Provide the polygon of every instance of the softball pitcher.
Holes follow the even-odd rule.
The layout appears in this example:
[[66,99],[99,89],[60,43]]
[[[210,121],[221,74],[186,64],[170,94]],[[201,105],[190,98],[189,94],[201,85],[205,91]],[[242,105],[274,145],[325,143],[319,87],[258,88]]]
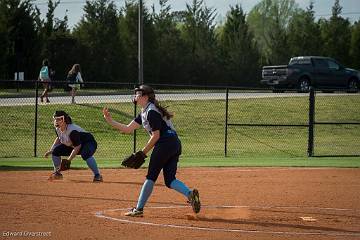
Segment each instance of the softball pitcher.
[[197,189],[190,190],[185,184],[176,178],[177,165],[181,151],[181,143],[170,119],[174,116],[165,108],[161,107],[155,97],[154,91],[150,86],[142,85],[134,90],[135,95],[133,101],[136,104],[141,106],[141,113],[127,125],[114,121],[111,116],[107,108],[103,109],[104,118],[110,125],[124,133],[131,133],[142,125],[148,133],[150,137],[147,143],[142,150],[142,154],[146,155],[152,149],[147,175],[139,196],[137,206],[125,214],[126,216],[139,217],[143,216],[143,209],[152,192],[155,183],[162,169],[166,186],[177,191],[185,196],[191,205],[194,212],[197,213],[200,211],[201,205],[199,197],[199,193]]

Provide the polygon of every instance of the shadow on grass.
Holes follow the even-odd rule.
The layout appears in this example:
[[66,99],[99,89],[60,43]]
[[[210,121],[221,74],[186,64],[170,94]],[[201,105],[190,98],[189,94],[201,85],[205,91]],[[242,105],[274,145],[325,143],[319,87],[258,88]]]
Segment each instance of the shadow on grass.
[[298,155],[286,150],[282,149],[270,144],[260,140],[261,139],[257,139],[255,136],[251,136],[248,134],[244,134],[246,133],[239,131],[241,130],[234,130],[236,131],[240,134],[241,134],[249,139],[250,139],[260,144],[275,150],[288,155],[292,157],[301,157],[301,155]]
[[[112,113],[114,113],[127,118],[132,119],[134,118],[134,116],[124,112],[120,111],[117,109],[109,108],[109,111]],[[98,110],[102,111],[103,107],[101,107],[89,104],[77,104],[77,105],[85,107],[94,109],[98,109]]]

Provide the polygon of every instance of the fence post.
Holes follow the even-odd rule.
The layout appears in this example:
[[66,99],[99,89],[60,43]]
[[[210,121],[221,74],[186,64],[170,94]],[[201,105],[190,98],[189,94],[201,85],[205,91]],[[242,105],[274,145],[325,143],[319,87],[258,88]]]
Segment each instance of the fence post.
[[229,88],[226,88],[226,98],[225,115],[225,141],[224,152],[226,158],[227,156],[227,143],[228,127],[228,102]]
[[[137,146],[136,141],[136,128],[133,133],[133,151],[135,154],[136,150],[136,144]],[[138,117],[137,116],[136,113],[137,115],[137,106],[138,105],[134,104],[134,118]]]
[[37,157],[37,134],[38,118],[38,81],[35,81],[35,109],[34,130],[34,157]]
[[310,89],[309,102],[309,114],[308,133],[308,157],[312,157],[314,152],[314,133],[315,115],[315,92],[314,88],[311,87]]

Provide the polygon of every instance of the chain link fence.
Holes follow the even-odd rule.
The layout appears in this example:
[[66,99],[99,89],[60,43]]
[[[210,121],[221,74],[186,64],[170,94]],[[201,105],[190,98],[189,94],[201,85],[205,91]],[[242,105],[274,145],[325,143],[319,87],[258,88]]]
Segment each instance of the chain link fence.
[[350,94],[341,92],[336,94],[316,95],[315,106],[315,114],[314,121],[315,119],[314,134],[314,156],[356,156],[360,155],[360,94]]
[[308,130],[309,108],[309,94],[292,92],[286,93],[273,93],[266,91],[260,91],[243,93],[229,90],[228,113],[228,138],[227,155],[253,155],[280,156],[284,155],[293,157],[306,156],[308,145]]
[[[309,152],[309,144],[310,94],[293,92],[277,93],[262,89],[251,89],[164,85],[153,85],[160,103],[176,114],[173,121],[183,145],[183,157],[209,156],[213,157],[232,156],[277,156],[300,157],[307,156]],[[57,110],[63,110],[69,113],[75,123],[94,135],[98,143],[97,157],[106,158],[122,158],[137,149],[142,148],[149,138],[143,129],[137,130],[135,136],[120,133],[105,122],[102,115],[102,107],[108,107],[114,119],[125,124],[129,123],[140,110],[131,103],[134,84],[98,83],[88,83],[79,90],[75,98],[76,104],[71,104],[72,100],[69,92],[64,91],[65,82],[53,82],[53,90],[49,94],[50,103],[42,103],[38,100],[42,90],[41,84],[37,90],[35,82],[25,81],[20,86],[13,82],[1,82],[0,103],[1,125],[0,158],[41,156],[50,147],[56,136],[53,126],[52,114]],[[315,93],[313,130],[314,134],[312,155],[360,155],[360,94],[343,92],[325,93],[319,91]]]

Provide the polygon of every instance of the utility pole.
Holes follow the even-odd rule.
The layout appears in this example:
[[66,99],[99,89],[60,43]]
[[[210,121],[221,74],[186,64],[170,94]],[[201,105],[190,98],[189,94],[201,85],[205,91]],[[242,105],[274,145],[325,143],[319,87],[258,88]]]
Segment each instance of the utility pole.
[[141,0],[139,0],[139,4],[138,25],[138,81],[139,85],[142,85],[144,83],[143,74],[143,1]]
[[[139,0],[139,5],[138,12],[139,10],[138,17],[138,84],[141,85],[142,85],[144,81],[143,76],[143,1],[141,0]],[[137,146],[136,141],[136,131],[135,129],[133,136],[133,151],[135,154]],[[137,108],[135,103],[134,108],[134,117],[138,116],[137,115]]]

